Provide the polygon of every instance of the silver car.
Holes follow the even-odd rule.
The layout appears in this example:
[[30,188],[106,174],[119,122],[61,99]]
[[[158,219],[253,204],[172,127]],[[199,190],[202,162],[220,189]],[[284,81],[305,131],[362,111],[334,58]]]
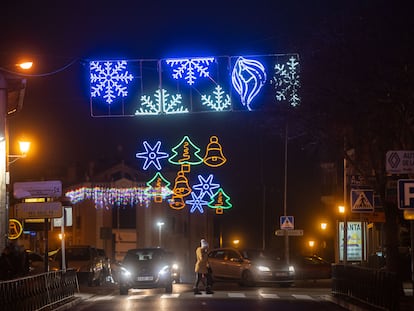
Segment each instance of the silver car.
[[286,264],[285,262],[260,250],[241,250],[230,248],[218,248],[210,251],[208,255],[208,259],[212,274],[213,280],[218,281],[236,281],[245,286],[253,286],[264,283],[273,284],[278,284],[282,286],[290,286],[294,283],[295,277],[294,267]]

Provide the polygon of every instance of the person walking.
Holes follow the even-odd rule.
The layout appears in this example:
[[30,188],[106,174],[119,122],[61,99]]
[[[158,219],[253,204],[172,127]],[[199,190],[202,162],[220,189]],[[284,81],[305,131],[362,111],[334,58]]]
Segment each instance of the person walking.
[[194,286],[194,295],[198,295],[202,294],[199,288],[200,282],[204,283],[206,294],[213,294],[213,291],[211,289],[212,284],[211,283],[211,277],[207,275],[209,274],[208,255],[207,257],[208,249],[208,244],[205,239],[201,239],[200,245],[196,250],[196,259],[195,268],[196,278]]

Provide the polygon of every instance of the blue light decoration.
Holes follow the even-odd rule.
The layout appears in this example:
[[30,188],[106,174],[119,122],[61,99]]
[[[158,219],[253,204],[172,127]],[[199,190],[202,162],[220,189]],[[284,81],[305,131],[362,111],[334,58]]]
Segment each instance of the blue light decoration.
[[159,203],[161,203],[166,197],[170,196],[173,192],[169,187],[171,183],[167,180],[164,177],[160,172],[157,172],[151,180],[146,183],[148,187],[145,191],[145,193],[149,196],[154,198],[154,202]]
[[136,153],[136,157],[145,159],[144,165],[143,166],[143,170],[147,170],[150,165],[153,164],[156,168],[157,170],[161,170],[161,167],[160,160],[169,157],[169,154],[165,152],[160,151],[161,143],[161,141],[157,141],[153,148],[147,141],[146,141],[142,142],[146,151],[142,152]]
[[189,85],[193,85],[198,78],[202,78],[209,77],[209,65],[214,61],[215,57],[200,57],[196,58],[186,58],[166,59],[165,62],[173,68],[173,72],[172,77],[177,80],[180,79],[184,79]]
[[187,113],[237,111],[272,110],[279,105],[288,105],[296,108],[300,103],[300,70],[298,54],[272,54],[268,55],[224,56],[174,58],[158,59],[148,59],[93,61],[89,62],[90,80],[90,108],[92,117],[107,116],[129,116],[182,114]]
[[252,59],[248,59],[243,57],[239,57],[236,62],[233,69],[231,77],[232,82],[233,86],[236,91],[240,96],[241,101],[242,105],[246,107],[250,111],[252,110],[251,105],[252,101],[260,91],[265,83],[267,78],[266,74],[265,69],[262,63],[256,60]]
[[101,97],[105,100],[107,104],[111,104],[117,97],[125,97],[128,95],[127,88],[128,83],[133,80],[133,75],[128,72],[127,67],[127,61],[122,60],[120,61],[91,61],[89,66],[90,70],[91,97]]
[[201,193],[198,195],[193,192],[191,192],[192,199],[190,200],[186,200],[185,203],[191,206],[190,211],[190,213],[194,213],[197,209],[201,214],[204,213],[204,209],[203,206],[207,206],[208,204],[208,202],[202,199],[202,195]]
[[206,194],[211,198],[214,194],[214,190],[220,187],[220,184],[215,183],[211,182],[213,181],[213,174],[211,174],[205,179],[202,175],[198,175],[199,184],[193,185],[193,190],[195,190],[199,191],[199,197],[203,199]]
[[286,63],[276,63],[274,67],[275,72],[273,78],[269,83],[273,84],[276,91],[276,99],[279,101],[285,101],[287,100],[292,107],[297,107],[300,103],[300,98],[298,92],[300,86],[299,65],[299,61],[297,56],[291,56]]
[[213,92],[213,94],[202,94],[201,97],[201,101],[202,105],[209,107],[211,110],[218,111],[225,111],[230,109],[231,107],[231,99],[229,94],[225,94],[225,93],[220,85],[217,85]]
[[220,189],[212,196],[210,201],[208,204],[209,207],[215,209],[217,215],[218,214],[223,214],[223,210],[232,208],[232,204],[230,202],[230,197],[224,192],[222,188],[218,188]]
[[188,113],[189,109],[182,105],[182,95],[180,94],[170,95],[167,90],[163,89],[160,92],[160,89],[157,89],[154,94],[154,101],[151,96],[143,95],[141,97],[141,106],[135,111],[135,115],[157,115],[162,113],[167,114]]

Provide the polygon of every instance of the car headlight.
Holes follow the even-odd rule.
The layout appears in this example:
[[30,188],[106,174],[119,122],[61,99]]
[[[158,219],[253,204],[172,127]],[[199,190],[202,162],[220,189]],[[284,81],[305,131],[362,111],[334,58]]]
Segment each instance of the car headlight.
[[268,266],[264,266],[261,265],[257,266],[257,269],[262,272],[270,272],[270,268]]
[[129,278],[131,276],[131,272],[126,269],[127,268],[121,267],[120,270],[121,276],[124,278]]
[[295,272],[294,266],[289,266],[288,270],[289,268],[289,272]]
[[162,267],[160,271],[159,270],[159,275],[163,275],[169,273],[170,271],[169,266],[167,265],[163,267]]
[[178,270],[179,268],[178,264],[176,263],[175,262],[172,266],[173,271],[174,270]]

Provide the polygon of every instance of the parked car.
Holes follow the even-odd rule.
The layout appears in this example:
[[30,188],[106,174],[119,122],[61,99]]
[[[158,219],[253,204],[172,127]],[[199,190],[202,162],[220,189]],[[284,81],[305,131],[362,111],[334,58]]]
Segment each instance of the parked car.
[[277,257],[260,250],[241,250],[230,248],[220,248],[211,250],[208,254],[208,258],[211,269],[212,275],[214,281],[221,281],[225,280],[236,281],[245,286],[254,286],[261,283],[276,284],[283,286],[290,286],[294,283],[295,275],[295,271],[293,267],[288,265]]
[[300,256],[292,258],[291,262],[295,268],[296,279],[314,279],[312,280],[321,279],[327,279],[331,278],[332,270],[332,264],[328,262],[322,258],[316,255],[311,255],[307,256]]
[[121,269],[118,278],[120,293],[122,295],[127,295],[130,288],[143,288],[147,289],[152,288],[165,288],[165,293],[171,293],[173,288],[172,267],[171,255],[162,248],[140,248],[128,250],[124,258],[121,263]]
[[[77,273],[78,279],[80,282],[85,281],[87,282],[88,286],[100,285],[104,279],[104,275],[102,258],[100,257],[96,248],[92,246],[88,245],[74,245],[65,247],[65,261],[67,269],[75,269]],[[53,259],[53,266],[52,270],[58,270],[62,268],[62,253],[61,248],[55,255]]]

